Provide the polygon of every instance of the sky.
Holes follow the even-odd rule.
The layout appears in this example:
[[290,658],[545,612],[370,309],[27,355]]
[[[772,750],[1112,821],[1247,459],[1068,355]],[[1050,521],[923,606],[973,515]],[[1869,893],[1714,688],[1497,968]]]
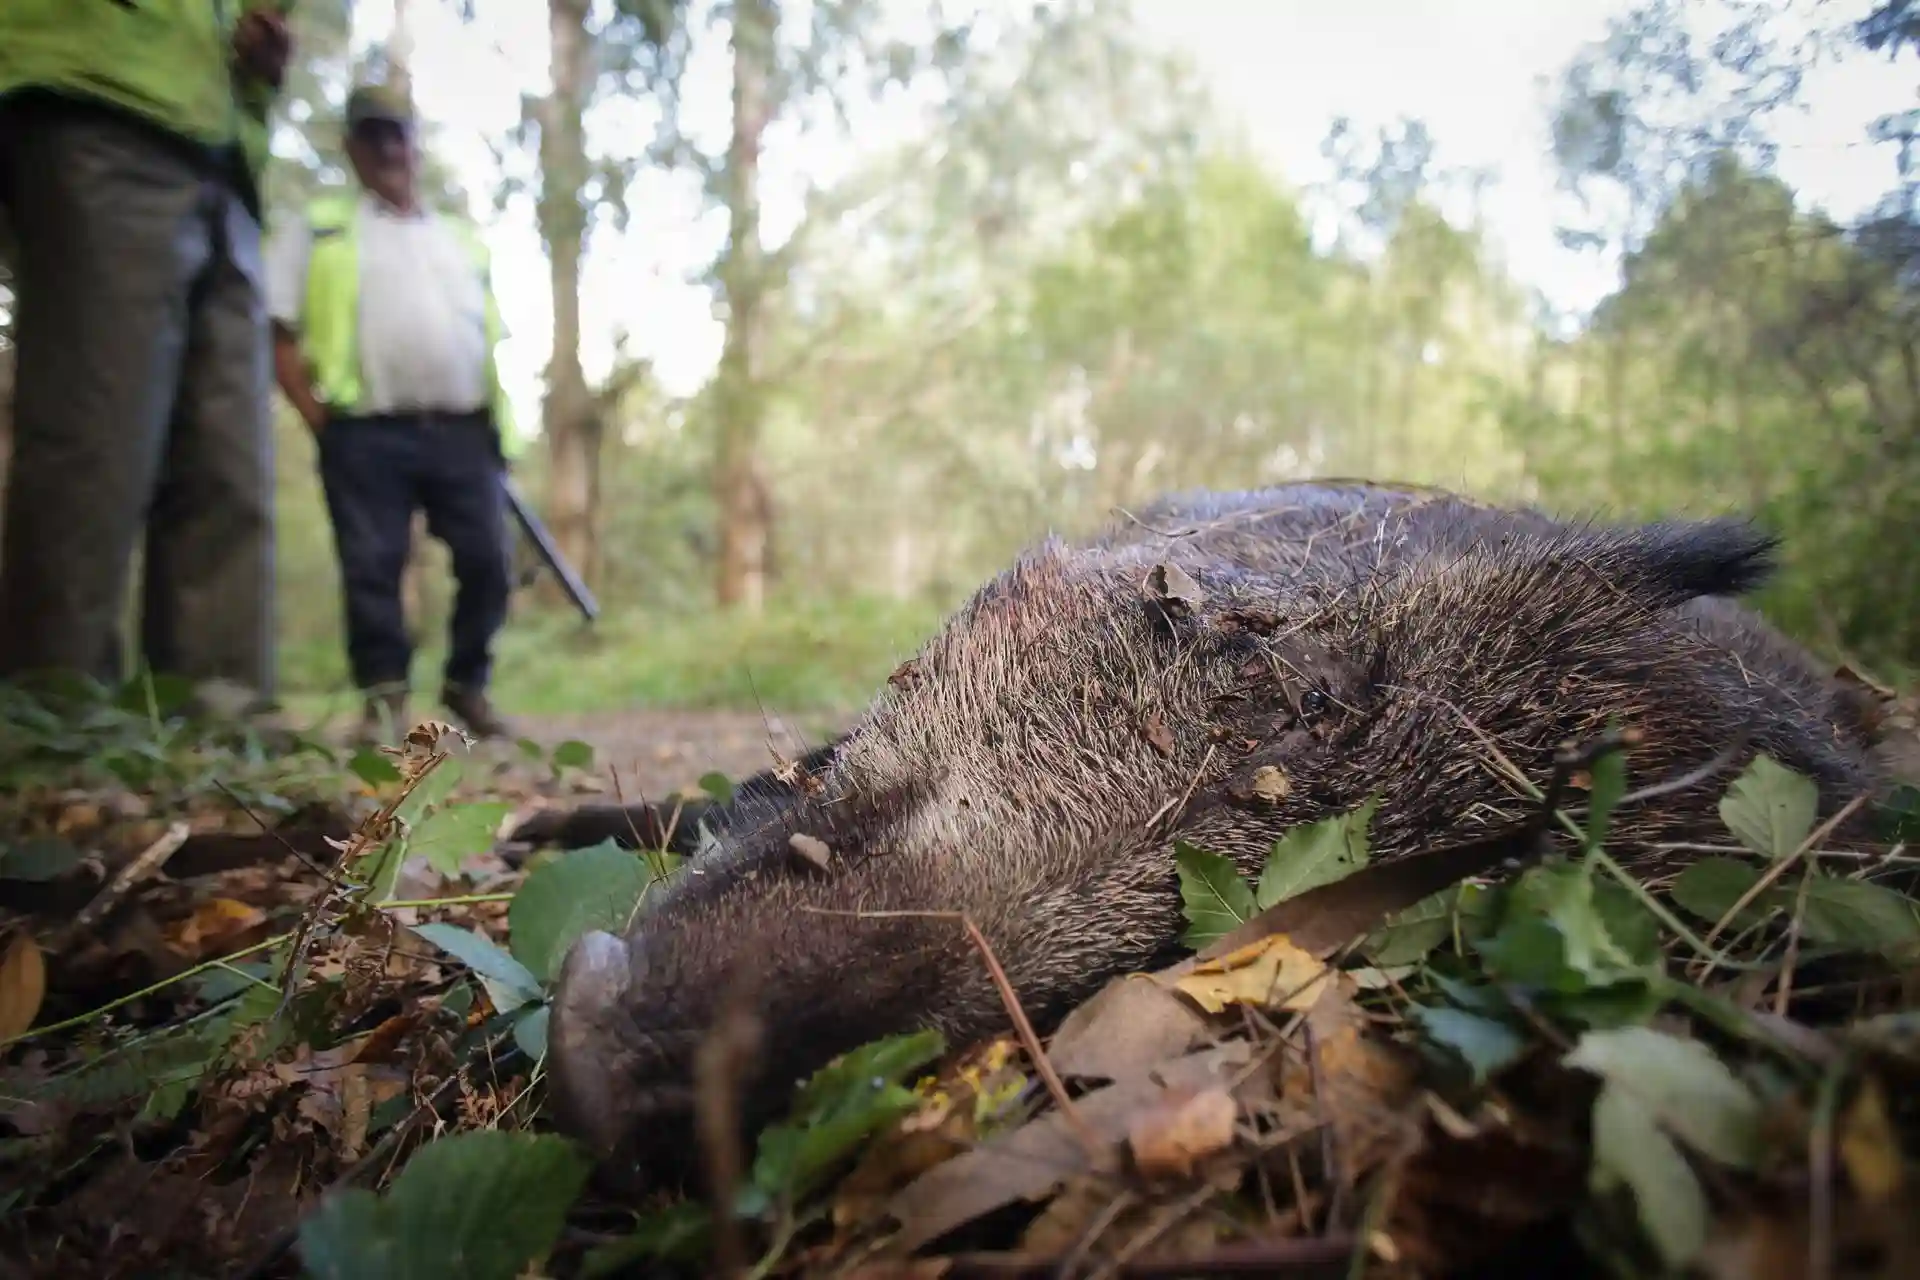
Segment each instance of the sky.
[[[1269,0],[1134,0],[1137,23],[1164,48],[1186,54],[1225,118],[1284,181],[1299,187],[1325,177],[1318,146],[1332,118],[1343,113],[1365,128],[1409,115],[1429,125],[1442,165],[1492,167],[1498,176],[1484,206],[1495,247],[1510,273],[1564,308],[1585,309],[1609,291],[1614,277],[1601,262],[1559,248],[1554,240],[1555,190],[1547,133],[1549,83],[1631,0]],[[667,391],[684,395],[703,383],[718,356],[721,334],[707,291],[691,278],[711,257],[723,228],[686,191],[648,182],[631,193],[632,220],[624,234],[596,233],[583,274],[582,356],[589,380],[605,375],[622,332],[631,351],[650,356]],[[491,0],[472,24],[461,24],[441,0],[410,0],[411,59],[418,110],[434,127],[432,145],[474,191],[486,191],[495,170],[490,147],[518,119],[520,93],[541,94],[547,85],[546,5],[533,0]],[[1888,188],[1892,174],[1888,150],[1861,145],[1865,123],[1890,104],[1915,105],[1911,62],[1856,59],[1808,81],[1806,116],[1782,122],[1779,172],[1807,202],[1841,218],[1859,212]],[[499,359],[521,423],[538,423],[542,370],[552,341],[548,267],[524,201],[488,225],[498,291],[511,334]],[[858,154],[839,142],[802,142],[768,150],[765,198],[769,234],[782,237],[799,217],[799,174],[825,177],[850,167]],[[716,137],[726,127],[725,62],[718,56],[693,69],[687,91],[698,127]],[[383,40],[392,26],[393,0],[356,0],[355,42]],[[861,124],[860,146],[883,145],[912,128],[911,116],[893,113]],[[636,110],[595,122],[593,143],[642,130]],[[1833,11],[1865,11],[1865,0],[1830,0]]]

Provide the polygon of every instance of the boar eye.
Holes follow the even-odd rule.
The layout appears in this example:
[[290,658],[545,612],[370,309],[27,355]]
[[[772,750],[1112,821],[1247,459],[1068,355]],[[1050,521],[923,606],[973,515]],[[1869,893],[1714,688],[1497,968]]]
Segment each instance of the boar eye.
[[1329,704],[1327,696],[1318,690],[1307,690],[1300,699],[1300,711],[1303,717],[1317,717],[1325,712]]

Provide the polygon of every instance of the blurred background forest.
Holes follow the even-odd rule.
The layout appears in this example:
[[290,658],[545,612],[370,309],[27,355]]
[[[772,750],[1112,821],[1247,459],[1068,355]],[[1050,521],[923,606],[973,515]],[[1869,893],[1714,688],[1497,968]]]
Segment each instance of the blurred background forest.
[[[642,706],[842,707],[857,702],[977,583],[1044,530],[1077,533],[1168,488],[1246,486],[1317,474],[1411,480],[1606,517],[1743,510],[1785,535],[1786,572],[1762,603],[1830,658],[1903,680],[1920,664],[1920,76],[1920,5],[1804,0],[1485,5],[1493,13],[1553,8],[1590,35],[1545,80],[1513,137],[1535,137],[1553,189],[1536,229],[1597,286],[1572,303],[1516,270],[1494,169],[1455,163],[1439,126],[1393,111],[1316,120],[1320,162],[1310,177],[1278,165],[1168,25],[1215,23],[1230,43],[1249,6],[1157,0],[905,0],[297,0],[295,58],[270,187],[276,213],[343,175],[338,116],[355,75],[413,83],[438,200],[464,207],[491,228],[525,420],[542,432],[517,475],[608,611],[591,633],[545,588],[522,596],[502,647],[498,694],[509,713]],[[282,669],[292,694],[345,696],[336,577],[309,439],[283,404],[280,459]],[[1368,0],[1334,27],[1277,3],[1245,40],[1290,40],[1294,66],[1328,40],[1348,59],[1411,40],[1454,7]],[[1877,189],[1831,209],[1792,184],[1812,150],[1876,175]],[[451,598],[443,550],[432,545],[413,588],[422,638],[438,639]],[[1453,43],[1439,72],[1464,95],[1506,51]],[[1813,86],[1842,106],[1805,114]]]

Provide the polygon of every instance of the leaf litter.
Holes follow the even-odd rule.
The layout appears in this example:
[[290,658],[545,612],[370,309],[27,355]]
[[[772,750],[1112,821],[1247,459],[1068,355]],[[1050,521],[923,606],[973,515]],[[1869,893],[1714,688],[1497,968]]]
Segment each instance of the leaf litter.
[[[354,755],[321,786],[285,776],[228,778],[226,810],[195,803],[184,785],[35,781],[13,804],[0,878],[102,904],[97,937],[75,938],[52,913],[16,912],[0,924],[0,1246],[25,1274],[323,1276],[711,1274],[724,1242],[759,1275],[1469,1274],[1505,1263],[1591,1274],[1914,1275],[1920,1036],[1911,995],[1920,910],[1891,884],[1821,850],[1807,783],[1761,755],[1725,791],[1726,849],[1656,890],[1600,869],[1620,738],[1567,754],[1531,825],[1387,865],[1369,859],[1371,805],[1288,834],[1251,882],[1214,852],[1182,845],[1175,860],[1194,954],[1161,972],[1118,977],[1065,1019],[1034,1060],[1024,1035],[952,1046],[930,1031],[866,1045],[806,1081],[785,1120],[752,1137],[736,1194],[720,1218],[700,1199],[619,1204],[591,1188],[584,1159],[541,1116],[547,985],[573,936],[624,922],[673,860],[607,845],[509,868],[494,847],[515,796],[442,726],[425,723],[395,749]],[[178,822],[278,852],[209,873],[175,875],[193,844],[101,899]],[[1581,851],[1549,857],[1545,836],[1570,785],[1591,795]],[[347,817],[315,848],[296,817],[330,802]],[[1191,585],[1163,572],[1145,590],[1170,610],[1188,605]],[[581,743],[536,761],[556,776],[592,763]],[[1262,799],[1285,797],[1280,774],[1254,780]]]

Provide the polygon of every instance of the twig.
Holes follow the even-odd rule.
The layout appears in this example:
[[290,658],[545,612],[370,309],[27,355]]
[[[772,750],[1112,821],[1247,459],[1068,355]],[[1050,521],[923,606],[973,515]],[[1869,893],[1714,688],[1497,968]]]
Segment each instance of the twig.
[[[1345,1234],[1243,1241],[1225,1245],[1202,1257],[1185,1259],[1134,1259],[1116,1268],[1114,1274],[1124,1280],[1156,1280],[1160,1278],[1249,1275],[1275,1277],[1297,1271],[1301,1274],[1335,1274],[1328,1268],[1343,1267],[1357,1245],[1355,1236]],[[1056,1275],[1061,1260],[1021,1254],[973,1254],[956,1256],[945,1275],[952,1280],[1047,1280]]]
[[1098,1136],[1079,1113],[1046,1055],[1009,979],[987,940],[969,914],[964,912],[908,910],[844,911],[816,908],[803,908],[820,914],[843,915],[861,919],[916,918],[957,921],[963,926],[982,957],[1024,1048],[1033,1062],[1050,1096],[1085,1147],[1089,1157],[1096,1160],[1106,1151]]
[[71,928],[74,933],[84,933],[98,924],[125,896],[134,884],[158,871],[187,840],[191,829],[186,821],[175,821],[166,831],[114,877],[73,920]]
[[292,931],[272,937],[236,952],[198,964],[186,970],[114,999],[80,1014],[35,1028],[0,1042],[0,1050],[15,1044],[79,1026],[105,1014],[214,969],[228,966],[233,962],[283,943],[293,936]]
[[285,851],[317,875],[325,877],[327,870],[294,846],[276,829],[270,826],[236,793],[221,780],[214,778],[214,785],[224,792],[233,803],[259,826],[264,834],[268,835],[281,845]]
[[760,974],[759,965],[749,963],[730,985],[721,1009],[696,1051],[694,1100],[699,1139],[706,1171],[715,1233],[714,1265],[719,1276],[734,1278],[745,1271],[746,1255],[733,1205],[743,1170],[739,1109],[741,1078],[754,1059],[761,1041],[761,1026],[754,1009]]
[[1744,893],[1734,903],[1705,935],[1705,941],[1711,944],[1724,927],[1762,893],[1775,884],[1790,866],[1831,835],[1834,830],[1860,808],[1869,798],[1861,794],[1850,801],[1830,819],[1813,830],[1792,853],[1776,862]]

